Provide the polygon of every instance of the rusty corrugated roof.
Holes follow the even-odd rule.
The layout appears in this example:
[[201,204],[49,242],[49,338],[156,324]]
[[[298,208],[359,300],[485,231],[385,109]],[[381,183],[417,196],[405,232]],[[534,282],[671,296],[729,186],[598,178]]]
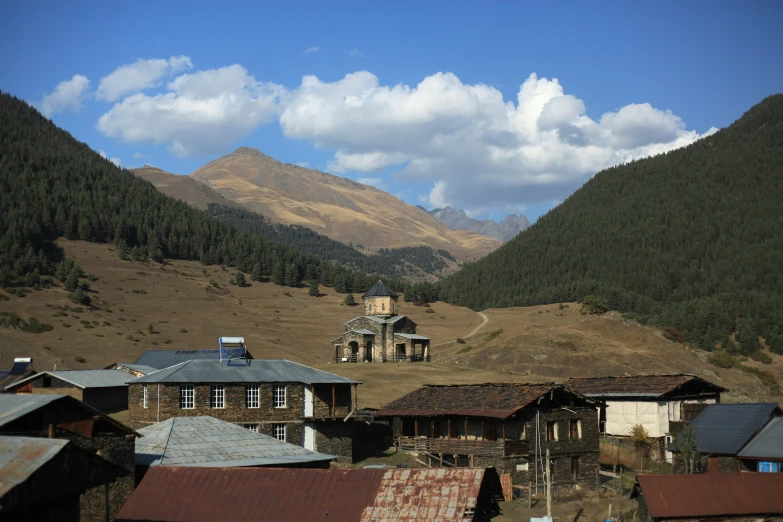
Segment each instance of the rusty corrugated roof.
[[115,519],[116,522],[198,520],[204,522],[227,522],[250,520],[304,521],[315,520],[363,521],[462,521],[467,508],[475,508],[486,470],[478,468],[428,469],[363,469],[341,470],[251,468],[152,467]]
[[656,397],[673,391],[689,382],[698,382],[713,391],[726,391],[721,387],[694,375],[686,374],[673,374],[671,375],[647,375],[625,376],[593,377],[594,378],[575,377],[568,380],[563,384],[575,392],[586,396],[593,397],[626,395],[631,396],[647,396]]
[[749,473],[737,472],[731,473],[669,475],[639,475],[637,479],[651,516],[655,518],[674,518],[762,514],[783,515],[783,473]]
[[380,416],[410,416],[455,415],[474,416],[494,418],[507,418],[554,389],[563,387],[556,383],[533,384],[499,383],[489,383],[487,384],[461,385],[425,385],[402,397],[383,406],[375,415]]
[[486,470],[482,468],[439,468],[437,469],[395,469],[386,471],[381,482],[373,505],[364,510],[361,520],[375,522],[398,521],[402,522],[425,521],[455,521],[472,520],[472,515],[466,515],[466,509],[475,509]]

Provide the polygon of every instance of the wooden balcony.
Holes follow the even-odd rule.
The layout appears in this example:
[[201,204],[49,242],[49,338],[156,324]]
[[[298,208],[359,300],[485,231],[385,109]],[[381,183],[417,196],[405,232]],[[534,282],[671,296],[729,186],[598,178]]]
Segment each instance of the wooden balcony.
[[468,455],[481,456],[502,457],[528,454],[530,450],[529,441],[501,440],[494,441],[438,438],[414,437],[403,436],[398,438],[398,446],[401,450],[419,453],[423,453],[451,455]]

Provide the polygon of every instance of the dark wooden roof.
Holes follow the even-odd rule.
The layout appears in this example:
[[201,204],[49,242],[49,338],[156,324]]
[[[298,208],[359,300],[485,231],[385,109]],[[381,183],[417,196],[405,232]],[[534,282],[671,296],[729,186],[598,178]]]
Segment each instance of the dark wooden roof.
[[390,297],[397,298],[398,294],[389,288],[386,284],[379,280],[373,287],[363,294],[363,298],[372,297]]
[[588,378],[576,377],[568,380],[563,384],[578,394],[593,397],[628,396],[635,396],[658,397],[674,391],[687,385],[697,388],[701,393],[708,392],[722,392],[726,389],[691,374],[674,374],[672,375],[648,375],[600,377]]
[[554,390],[574,396],[577,395],[556,383],[530,384],[502,383],[488,383],[471,385],[426,385],[402,397],[383,406],[375,415],[380,416],[424,416],[447,415],[473,416],[497,418],[507,418],[533,403],[539,398]]

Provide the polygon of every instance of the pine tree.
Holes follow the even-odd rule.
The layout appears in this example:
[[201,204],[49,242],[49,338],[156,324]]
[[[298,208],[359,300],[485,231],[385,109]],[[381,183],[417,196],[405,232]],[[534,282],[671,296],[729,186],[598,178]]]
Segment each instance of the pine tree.
[[78,267],[74,266],[71,270],[66,280],[64,285],[65,289],[71,292],[75,291],[79,284],[80,271]]
[[354,297],[352,293],[348,293],[350,294],[347,294],[344,300],[344,304],[349,306],[353,306],[357,304]]
[[246,282],[244,274],[240,271],[236,271],[235,281],[236,285],[240,287],[244,287],[246,286]]
[[317,281],[314,279],[312,279],[309,284],[309,295],[312,296],[316,297],[320,296],[320,290]]
[[286,273],[284,265],[282,261],[277,261],[274,267],[272,278],[272,282],[277,285],[281,286],[285,284],[286,277]]

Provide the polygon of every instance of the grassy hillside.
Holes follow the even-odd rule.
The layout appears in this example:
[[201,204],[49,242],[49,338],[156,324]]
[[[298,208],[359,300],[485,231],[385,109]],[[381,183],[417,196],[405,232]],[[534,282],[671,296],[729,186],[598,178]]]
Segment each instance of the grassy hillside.
[[[63,282],[74,267],[60,263],[62,255],[55,243],[57,237],[116,244],[119,257],[140,259],[149,258],[159,262],[168,259],[198,260],[204,263],[232,266],[259,279],[269,276],[278,285],[297,286],[308,280],[329,286],[337,284],[348,290],[363,291],[376,279],[299,252],[287,245],[240,229],[157,191],[152,184],[136,177],[128,171],[118,168],[45,118],[32,107],[15,97],[0,92],[0,251],[0,287],[14,286],[39,287],[51,284],[50,274]],[[73,292],[78,284],[78,266],[76,280],[68,285]],[[77,300],[86,302],[82,294]]]
[[681,330],[685,339],[712,350],[718,343],[732,351],[752,353],[759,349],[759,335],[778,353],[783,353],[783,210],[783,94],[766,99],[729,127],[686,148],[602,171],[575,193],[502,248],[441,282],[440,299],[477,309],[530,305],[580,300],[593,293],[605,300],[609,308],[630,312],[644,321]]
[[[91,295],[96,307],[80,307],[71,301],[60,284],[19,296],[0,291],[0,314],[15,314],[28,323],[32,318],[53,329],[37,333],[7,326],[0,319],[0,369],[10,367],[13,357],[33,356],[36,369],[100,368],[114,361],[133,361],[146,349],[216,348],[218,336],[244,336],[253,355],[259,358],[285,358],[364,381],[359,393],[362,406],[376,407],[425,383],[529,382],[563,380],[573,376],[642,373],[693,372],[734,391],[728,399],[781,400],[755,376],[736,368],[722,369],[708,362],[708,352],[690,349],[665,339],[658,330],[622,319],[618,314],[582,316],[573,302],[561,310],[558,305],[486,310],[486,324],[481,315],[468,309],[439,302],[423,308],[400,300],[401,312],[418,323],[418,332],[432,338],[432,364],[333,364],[330,341],[342,332],[344,322],[362,313],[360,308],[343,305],[344,295],[327,289],[321,297],[310,296],[306,288],[287,288],[268,283],[254,282],[246,288],[228,284],[235,272],[190,261],[172,261],[166,264],[119,259],[115,246],[60,239],[65,256],[81,266],[91,277]],[[762,366],[783,382],[783,356],[770,355],[774,363]],[[762,367],[759,363],[745,360],[744,365]]]

